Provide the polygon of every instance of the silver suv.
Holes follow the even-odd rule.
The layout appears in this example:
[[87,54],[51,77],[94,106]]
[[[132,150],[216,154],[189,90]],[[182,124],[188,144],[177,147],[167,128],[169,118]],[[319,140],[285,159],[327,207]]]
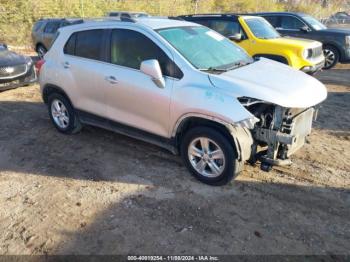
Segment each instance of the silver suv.
[[40,70],[40,82],[43,99],[48,106],[49,115],[55,127],[62,133],[69,134],[79,132],[83,124],[95,125],[164,147],[174,153],[180,153],[186,166],[196,178],[207,184],[218,185],[226,184],[241,171],[246,161],[261,161],[263,169],[267,170],[273,165],[284,165],[290,163],[289,157],[304,144],[305,138],[310,132],[316,106],[327,97],[326,87],[316,79],[280,63],[265,59],[255,60],[248,56],[245,51],[214,31],[200,25],[183,21],[155,18],[139,18],[138,20],[90,22],[60,29],[60,34],[45,57]]

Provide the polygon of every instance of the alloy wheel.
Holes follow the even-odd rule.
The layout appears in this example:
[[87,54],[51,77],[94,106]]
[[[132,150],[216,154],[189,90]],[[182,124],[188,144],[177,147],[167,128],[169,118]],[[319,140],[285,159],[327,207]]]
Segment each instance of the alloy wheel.
[[225,156],[223,151],[217,143],[210,139],[205,137],[198,137],[191,142],[188,147],[188,157],[190,162],[192,166],[197,172],[203,176],[211,178],[217,177],[221,175],[225,168]]
[[66,129],[68,127],[69,123],[69,116],[68,111],[63,102],[57,99],[56,99],[52,101],[51,106],[51,111],[52,117],[55,123],[58,127],[62,129]]
[[329,68],[330,67],[334,64],[336,59],[336,55],[332,50],[328,49],[324,49],[325,63],[325,68]]

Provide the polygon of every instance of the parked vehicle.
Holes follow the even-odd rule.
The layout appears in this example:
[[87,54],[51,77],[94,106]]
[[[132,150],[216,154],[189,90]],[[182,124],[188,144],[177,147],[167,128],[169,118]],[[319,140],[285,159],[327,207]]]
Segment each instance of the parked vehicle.
[[0,91],[16,88],[21,86],[28,85],[36,81],[36,74],[33,62],[31,58],[17,54],[9,50],[5,44],[0,44]]
[[146,17],[150,17],[150,15],[146,13],[142,12],[138,12],[120,11],[114,11],[107,13],[107,15],[105,16],[110,17],[121,18],[122,16],[128,18],[137,18]]
[[255,14],[263,17],[269,21],[282,35],[315,40],[319,41],[323,43],[323,50],[325,58],[325,69],[329,69],[335,66],[338,62],[343,63],[350,63],[350,30],[342,29],[327,28],[326,26],[313,17],[309,15],[301,13],[279,12],[275,13],[261,13]]
[[182,19],[198,23],[208,27],[227,37],[242,47],[253,57],[264,57],[289,65],[297,70],[301,70],[307,73],[312,74],[322,69],[324,62],[324,57],[322,53],[322,44],[315,41],[285,38],[281,37],[279,33],[264,19],[260,17],[231,14],[210,14],[208,15],[190,15],[180,16]]
[[66,134],[75,133],[82,129],[82,124],[90,124],[108,129],[164,147],[174,153],[180,153],[187,167],[195,177],[207,184],[216,185],[225,184],[238,175],[247,159],[252,161],[259,156],[263,169],[267,170],[274,164],[282,165],[291,163],[289,157],[303,145],[306,137],[311,131],[312,120],[318,104],[326,98],[327,92],[325,86],[314,78],[281,63],[262,58],[254,60],[241,48],[213,30],[200,25],[184,21],[154,18],[138,18],[134,22],[119,21],[91,22],[60,29],[58,37],[46,55],[40,70],[40,83],[43,100],[48,106],[49,116],[57,130]]
[[33,27],[32,32],[32,40],[34,48],[38,54],[39,57],[42,58],[50,47],[51,47],[52,43],[56,36],[57,30],[62,27],[75,24],[82,23],[84,20],[77,18],[78,19],[58,18],[48,18],[44,19],[41,19],[36,22]]
[[346,12],[337,12],[329,18],[327,22],[329,23],[342,24],[350,24],[350,14]]

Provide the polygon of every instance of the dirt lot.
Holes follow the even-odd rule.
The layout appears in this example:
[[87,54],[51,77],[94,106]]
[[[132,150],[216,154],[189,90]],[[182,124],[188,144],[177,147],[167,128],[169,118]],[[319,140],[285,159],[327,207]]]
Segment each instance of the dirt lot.
[[93,127],[86,127],[79,135],[67,136],[58,133],[50,122],[46,108],[42,102],[37,85],[0,93],[0,254],[160,254],[350,254],[350,66],[341,66],[334,70],[317,75],[328,86],[329,96],[322,109],[308,144],[294,156],[294,164],[290,167],[264,173],[257,167],[248,166],[237,180],[224,187],[210,187],[193,180],[178,157],[151,145]]

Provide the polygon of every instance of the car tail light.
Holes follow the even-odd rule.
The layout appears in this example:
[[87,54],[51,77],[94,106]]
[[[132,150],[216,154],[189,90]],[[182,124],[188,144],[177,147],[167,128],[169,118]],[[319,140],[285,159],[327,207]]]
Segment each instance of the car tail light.
[[40,71],[45,62],[45,60],[43,59],[41,59],[35,63],[35,67],[38,75],[40,74]]

